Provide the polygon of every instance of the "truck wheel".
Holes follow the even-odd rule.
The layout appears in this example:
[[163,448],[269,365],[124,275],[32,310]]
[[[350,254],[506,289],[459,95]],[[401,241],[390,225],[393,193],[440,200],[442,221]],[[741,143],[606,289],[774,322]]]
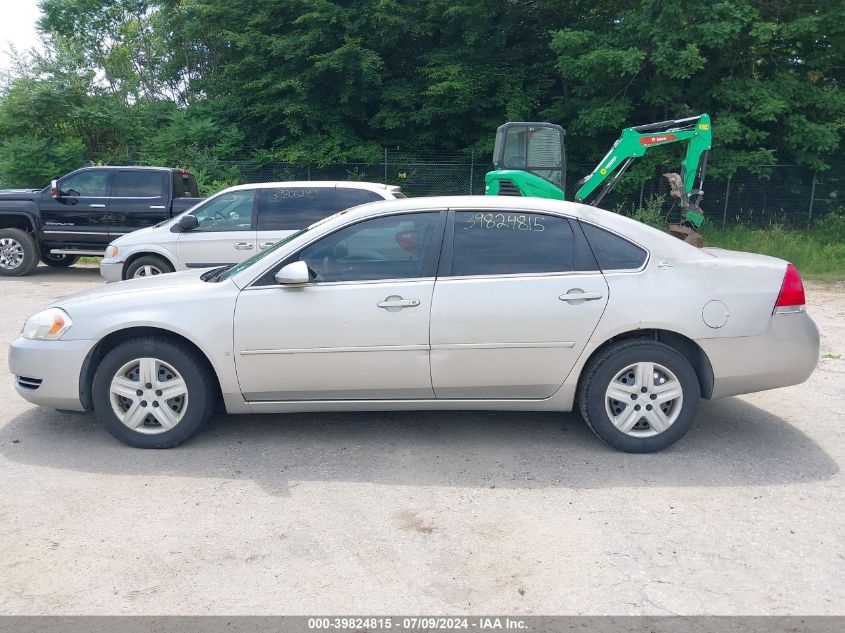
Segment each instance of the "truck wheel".
[[38,247],[32,235],[20,229],[14,228],[0,229],[0,276],[23,276],[29,274],[37,267],[39,260]]
[[48,266],[58,268],[65,268],[70,267],[79,261],[80,256],[77,256],[65,254],[54,254],[46,253],[41,255],[41,261]]
[[152,255],[147,256],[143,256],[133,261],[125,270],[124,279],[140,278],[174,272],[174,267],[163,257]]

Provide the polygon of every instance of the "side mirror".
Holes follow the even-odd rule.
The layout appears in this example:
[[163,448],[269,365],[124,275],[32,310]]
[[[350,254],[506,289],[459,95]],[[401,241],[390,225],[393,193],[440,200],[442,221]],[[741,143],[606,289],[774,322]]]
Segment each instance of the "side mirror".
[[52,179],[50,187],[50,194],[52,198],[57,199],[59,198],[59,190],[58,183],[57,179]]
[[307,264],[302,261],[297,261],[286,265],[277,272],[274,277],[277,283],[284,285],[298,285],[310,283],[310,273]]
[[189,231],[198,227],[199,226],[199,222],[195,215],[188,214],[181,217],[176,224],[179,228],[179,232]]

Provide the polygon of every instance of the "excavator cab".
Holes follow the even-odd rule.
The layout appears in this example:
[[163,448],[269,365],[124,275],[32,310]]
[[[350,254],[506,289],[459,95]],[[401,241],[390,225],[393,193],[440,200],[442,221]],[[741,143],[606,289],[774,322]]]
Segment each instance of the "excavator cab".
[[493,160],[495,171],[489,172],[486,177],[486,194],[491,195],[523,196],[564,199],[565,167],[565,131],[561,126],[549,123],[527,122],[508,122],[497,128]]

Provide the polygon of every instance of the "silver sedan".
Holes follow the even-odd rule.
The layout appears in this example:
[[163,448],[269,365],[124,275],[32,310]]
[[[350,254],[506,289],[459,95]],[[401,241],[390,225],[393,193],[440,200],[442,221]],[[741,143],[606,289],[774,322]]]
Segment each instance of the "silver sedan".
[[464,409],[569,411],[577,408],[596,435],[612,446],[628,452],[653,452],[673,444],[691,428],[700,401],[801,383],[812,373],[818,358],[818,331],[804,308],[804,289],[794,266],[776,258],[716,249],[698,249],[631,219],[575,203],[509,197],[448,197],[377,202],[342,212],[291,236],[239,265],[121,282],[63,299],[30,318],[10,350],[9,361],[19,394],[35,404],[69,410],[92,411],[115,438],[135,447],[162,448],[178,445],[199,430],[222,398],[229,413],[362,410]]

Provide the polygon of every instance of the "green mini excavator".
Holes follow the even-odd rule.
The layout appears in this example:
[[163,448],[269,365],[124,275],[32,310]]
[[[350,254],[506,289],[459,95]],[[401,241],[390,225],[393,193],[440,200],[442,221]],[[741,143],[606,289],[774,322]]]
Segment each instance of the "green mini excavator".
[[[635,158],[641,157],[651,148],[677,142],[687,143],[687,151],[678,173],[664,174],[669,183],[671,195],[680,201],[681,217],[679,222],[670,224],[669,233],[699,246],[702,241],[697,231],[705,220],[699,204],[702,196],[708,153],[711,148],[712,133],[709,115],[702,115],[626,128],[594,170],[576,184],[575,201],[597,206],[614,187]],[[537,197],[564,200],[566,171],[565,148],[565,131],[560,125],[538,122],[507,122],[497,129],[493,161],[495,170],[486,174],[486,194]]]

